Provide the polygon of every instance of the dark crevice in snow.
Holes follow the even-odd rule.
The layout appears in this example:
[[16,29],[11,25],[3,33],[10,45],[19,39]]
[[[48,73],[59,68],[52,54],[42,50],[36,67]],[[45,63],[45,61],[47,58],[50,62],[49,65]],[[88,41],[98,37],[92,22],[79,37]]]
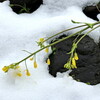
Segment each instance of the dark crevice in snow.
[[0,2],[6,1],[4,0],[0,0]]
[[[13,11],[18,14],[23,13],[31,13],[38,9],[39,8],[42,3],[43,5],[43,0],[8,0],[10,1],[10,5]],[[0,2],[7,1],[5,0],[0,0]]]
[[83,11],[86,16],[98,21],[97,15],[100,13],[100,3],[95,6],[88,6],[83,9]]

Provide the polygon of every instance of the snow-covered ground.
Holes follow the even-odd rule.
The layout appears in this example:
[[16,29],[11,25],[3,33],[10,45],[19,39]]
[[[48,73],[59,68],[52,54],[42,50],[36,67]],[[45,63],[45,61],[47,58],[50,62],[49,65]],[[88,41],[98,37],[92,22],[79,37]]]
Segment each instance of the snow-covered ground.
[[[95,22],[95,21],[85,16],[82,10],[86,5],[95,4],[100,0],[44,0],[44,4],[39,7],[36,11],[31,14],[22,14],[18,15],[12,11],[12,10],[9,6],[9,2],[7,1],[0,3],[0,67],[0,100],[100,100],[100,84],[93,86],[88,85],[84,83],[78,82],[77,82],[71,78],[68,74],[68,72],[62,74],[58,73],[57,77],[55,78],[48,73],[48,66],[45,61],[46,58],[48,58],[48,54],[47,54],[43,51],[42,51],[36,55],[38,65],[38,69],[34,69],[32,61],[27,60],[28,67],[31,73],[31,74],[30,78],[24,75],[21,77],[13,77],[10,72],[6,74],[2,71],[2,67],[18,61],[22,59],[28,55],[27,53],[22,51],[23,50],[27,50],[31,52],[33,52],[39,49],[39,48],[36,43],[39,39],[40,38],[46,38],[56,33],[68,28],[72,27],[76,25],[71,22],[72,19],[76,21],[85,22]],[[98,41],[100,35],[98,29],[96,32],[93,32],[89,35],[91,36],[96,40],[94,41]],[[23,62],[21,65],[23,70],[25,66]],[[71,32],[74,32],[78,30],[75,30]],[[98,17],[99,19],[99,14]]]

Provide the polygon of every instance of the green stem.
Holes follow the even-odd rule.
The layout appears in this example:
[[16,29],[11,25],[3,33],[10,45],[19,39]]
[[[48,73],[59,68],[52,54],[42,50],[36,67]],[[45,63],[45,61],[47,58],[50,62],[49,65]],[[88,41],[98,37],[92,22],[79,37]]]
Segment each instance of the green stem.
[[77,42],[76,45],[87,35],[97,28],[99,28],[100,26],[99,24],[97,27],[96,25],[96,27],[92,29],[81,37]]
[[10,4],[11,7],[16,6],[23,8],[25,8],[23,6],[16,4]]
[[71,65],[71,60],[73,56],[73,52],[72,52],[70,58],[70,62],[69,60],[70,63],[70,67]]
[[26,7],[27,6],[23,6],[16,4],[10,4],[11,7],[15,6],[20,7],[25,11],[28,13],[29,13],[29,12]]
[[[89,31],[80,38],[76,43],[74,41],[75,45],[79,45],[77,44],[87,35],[97,28],[99,28],[100,26],[99,24],[98,26],[97,26]],[[73,47],[71,51],[71,54],[69,60],[70,65],[71,65],[71,61],[73,56],[73,52],[75,51],[76,47]]]
[[21,50],[26,52],[28,52],[26,53],[32,54],[32,53],[26,50]]
[[84,31],[88,29],[90,27],[87,27],[75,33],[68,36],[57,41],[46,46],[36,51],[25,58],[15,64],[16,65],[17,65],[29,58],[39,52],[46,48],[54,45],[67,39],[75,35]]
[[57,33],[43,41],[43,42],[47,41],[52,38],[64,32],[72,30],[78,28],[85,26],[87,25],[82,25],[80,26],[79,26],[68,29],[65,30]]
[[25,59],[25,63],[26,69],[28,69],[27,64]]
[[[86,23],[85,25],[81,25],[76,27],[70,28],[63,31],[57,33],[43,41],[43,44],[46,40],[47,41],[52,38],[64,32],[65,32],[78,28],[85,26],[87,26]],[[97,22],[96,22],[92,24],[93,26],[99,24],[100,24],[100,21],[99,21]]]
[[[20,61],[14,64],[17,65],[29,58],[39,52],[46,48],[54,45],[67,39],[79,33],[81,33],[86,30],[90,28],[90,27],[86,25],[82,25],[80,26],[79,26],[65,30],[54,35],[45,40],[44,42],[55,36],[64,32],[67,31],[81,27],[86,26],[87,26],[87,27],[77,32],[66,37],[54,42],[55,43],[52,43],[36,51],[25,58]],[[97,28],[100,27],[100,25],[98,25],[98,26],[94,28],[88,32],[79,39],[76,44],[77,44],[88,34]],[[99,24],[100,22],[99,20],[99,22],[93,23],[93,26]]]

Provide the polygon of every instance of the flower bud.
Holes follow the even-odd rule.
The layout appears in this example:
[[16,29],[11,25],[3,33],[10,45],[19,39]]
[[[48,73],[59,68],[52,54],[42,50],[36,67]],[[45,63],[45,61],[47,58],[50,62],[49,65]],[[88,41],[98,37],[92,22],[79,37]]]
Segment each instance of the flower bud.
[[76,66],[76,62],[74,58],[72,58],[72,65]]
[[19,72],[15,74],[18,76],[21,77],[22,75],[23,74]]
[[40,38],[39,41],[40,42],[44,42],[44,38]]
[[48,53],[49,51],[48,47],[47,49],[46,47],[45,52]]
[[75,51],[74,55],[74,59],[76,60],[80,59],[78,57],[78,55]]
[[50,65],[50,59],[48,57],[47,62],[47,64]]
[[34,61],[34,68],[37,68],[38,67],[36,61]]
[[26,71],[26,75],[29,76],[31,75],[28,69]]
[[30,61],[33,61],[33,56],[31,59],[30,57]]
[[5,66],[1,69],[5,72],[8,72],[9,68],[8,66]]

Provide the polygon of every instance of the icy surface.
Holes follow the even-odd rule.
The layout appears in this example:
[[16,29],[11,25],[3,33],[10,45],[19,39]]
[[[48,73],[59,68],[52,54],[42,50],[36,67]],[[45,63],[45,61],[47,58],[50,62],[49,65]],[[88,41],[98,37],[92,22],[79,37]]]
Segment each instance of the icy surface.
[[[7,74],[6,74],[1,70],[3,66],[8,65],[14,62],[16,62],[20,60],[28,55],[27,53],[22,51],[23,50],[27,50],[31,52],[33,52],[39,49],[39,48],[36,43],[37,40],[42,37],[47,38],[47,37],[52,35],[57,32],[59,32],[65,29],[75,26],[77,24],[72,24],[71,21],[72,20],[84,22],[95,22],[95,21],[85,16],[83,12],[82,13],[82,8],[88,5],[92,4],[92,5],[96,4],[99,0],[44,0],[44,4],[40,6],[38,10],[37,10],[31,14],[22,14],[18,15],[12,11],[13,10],[9,7],[9,3],[8,1],[1,3],[0,4],[0,67],[0,100],[100,100],[100,84],[99,84],[95,86],[90,86],[80,82],[77,82],[70,77],[67,72],[63,74],[58,73],[58,77],[56,78],[52,77],[48,72],[48,66],[45,61],[48,56],[49,55],[42,51],[38,54],[37,53],[37,58],[38,68],[36,69],[33,68],[33,62],[27,60],[28,67],[31,73],[31,77],[27,77],[24,75],[21,77],[13,77],[12,75],[12,71],[11,71]],[[90,36],[94,38],[96,42],[98,41],[100,34],[99,35],[99,30],[98,30],[91,33]],[[23,71],[25,68],[25,66],[23,62],[21,65]],[[73,32],[77,31],[78,30],[74,30]],[[99,16],[98,14],[98,18],[100,19]]]

